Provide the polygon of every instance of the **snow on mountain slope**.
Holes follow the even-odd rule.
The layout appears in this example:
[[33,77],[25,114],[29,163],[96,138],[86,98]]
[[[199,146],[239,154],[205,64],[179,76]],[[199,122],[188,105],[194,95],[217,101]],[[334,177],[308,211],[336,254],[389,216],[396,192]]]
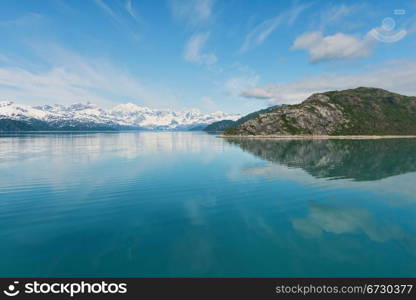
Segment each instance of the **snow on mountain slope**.
[[145,128],[151,130],[169,130],[188,129],[200,125],[208,124],[225,119],[230,120],[240,119],[240,115],[231,115],[220,111],[209,114],[203,114],[199,110],[195,109],[186,110],[177,112],[169,110],[155,110],[130,103],[118,105],[108,110],[103,109],[94,104],[88,103],[79,103],[67,106],[57,104],[32,107],[18,104],[8,101],[2,101],[0,104],[0,119],[8,119],[22,121],[33,119],[42,121],[56,127],[60,127],[77,124],[93,124],[117,127]]
[[10,101],[4,101],[0,102],[0,118],[8,117],[8,118],[16,120],[23,120],[32,118],[37,119],[42,119],[46,117],[47,113],[41,110],[24,105],[17,105]]

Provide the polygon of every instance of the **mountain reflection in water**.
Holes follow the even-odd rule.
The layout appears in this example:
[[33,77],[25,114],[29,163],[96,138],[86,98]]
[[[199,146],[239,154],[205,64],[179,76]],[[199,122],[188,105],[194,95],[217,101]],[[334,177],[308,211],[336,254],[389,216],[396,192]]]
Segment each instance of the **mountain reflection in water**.
[[237,145],[243,150],[253,154],[261,159],[291,167],[301,168],[316,178],[326,178],[337,179],[341,178],[350,179],[357,181],[368,181],[377,180],[410,172],[416,171],[416,139],[391,139],[347,140],[283,140],[239,138],[225,138],[230,144]]

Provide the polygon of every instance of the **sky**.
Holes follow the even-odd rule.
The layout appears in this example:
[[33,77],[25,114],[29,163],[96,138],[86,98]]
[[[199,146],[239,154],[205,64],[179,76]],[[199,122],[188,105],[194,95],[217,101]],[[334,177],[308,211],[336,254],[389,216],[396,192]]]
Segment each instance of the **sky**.
[[91,102],[106,108],[129,102],[153,108],[178,110],[196,108],[204,112],[224,111],[231,113],[248,113],[271,105],[299,103],[313,93],[365,86],[379,87],[404,94],[416,96],[416,1],[347,1],[203,0],[0,0],[0,99],[28,105],[53,104],[70,104],[80,102]]

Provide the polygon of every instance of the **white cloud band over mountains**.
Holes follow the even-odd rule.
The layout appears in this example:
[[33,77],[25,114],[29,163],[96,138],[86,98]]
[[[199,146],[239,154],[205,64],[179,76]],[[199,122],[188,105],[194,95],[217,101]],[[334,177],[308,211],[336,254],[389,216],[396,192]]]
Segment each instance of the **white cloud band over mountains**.
[[[30,105],[37,104],[71,104],[75,102],[82,102],[89,101],[105,107],[109,107],[119,102],[139,101],[143,105],[162,108],[170,107],[176,102],[175,93],[165,86],[160,86],[156,83],[145,82],[133,75],[123,68],[115,65],[105,58],[94,58],[84,57],[53,44],[48,44],[48,50],[41,53],[37,58],[38,65],[10,57],[5,56],[4,63],[0,65],[0,100],[8,100]],[[41,69],[40,64],[46,66]]]
[[383,65],[372,71],[369,71],[358,74],[339,75],[327,74],[323,74],[318,76],[308,77],[289,83],[279,83],[256,87],[244,90],[241,94],[241,96],[249,98],[265,99],[269,100],[270,104],[289,104],[300,103],[313,93],[354,88],[361,86],[376,87],[385,89],[407,95],[416,95],[416,60],[396,60]]

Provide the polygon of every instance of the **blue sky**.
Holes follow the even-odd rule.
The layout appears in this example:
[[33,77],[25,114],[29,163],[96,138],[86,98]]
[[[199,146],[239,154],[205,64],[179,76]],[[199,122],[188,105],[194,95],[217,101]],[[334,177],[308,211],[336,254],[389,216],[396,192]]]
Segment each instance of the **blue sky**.
[[416,96],[416,1],[325,1],[161,0],[46,0],[40,1],[0,0],[0,99],[29,105],[84,102],[89,101],[105,107],[130,102],[155,108],[169,108],[173,109],[198,108],[206,112],[221,110],[228,112],[245,113],[273,104],[284,103],[298,103],[314,92],[363,86],[374,86]]

